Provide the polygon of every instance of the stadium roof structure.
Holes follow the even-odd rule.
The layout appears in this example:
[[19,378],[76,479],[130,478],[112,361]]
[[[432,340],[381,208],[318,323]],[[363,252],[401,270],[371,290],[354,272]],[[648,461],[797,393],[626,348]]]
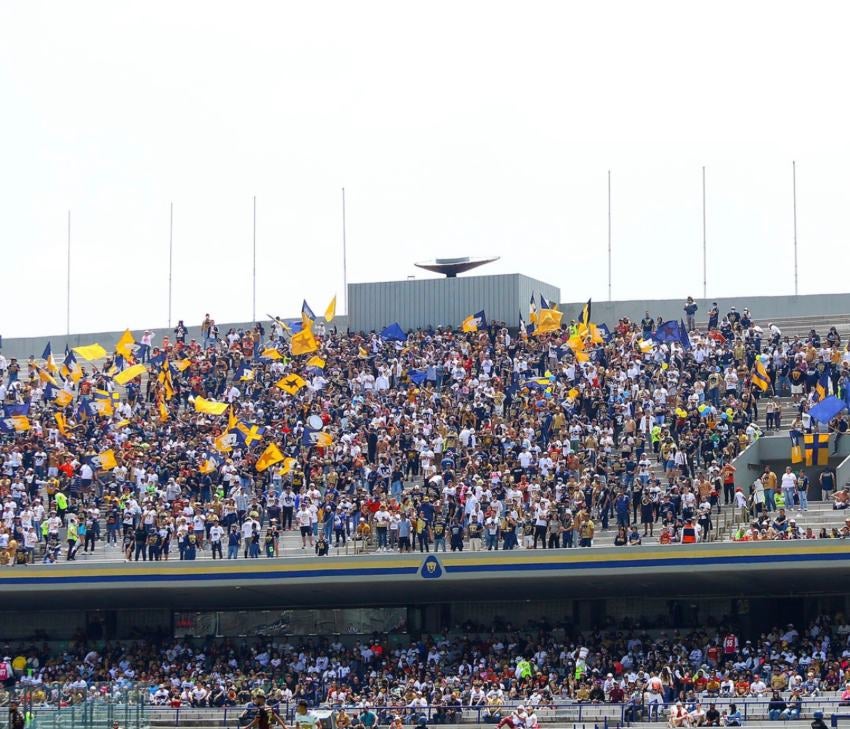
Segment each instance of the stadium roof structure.
[[476,268],[485,264],[499,260],[498,256],[486,258],[459,257],[451,258],[438,258],[431,261],[418,262],[414,264],[417,267],[437,273],[443,274],[449,278],[454,278],[459,274]]

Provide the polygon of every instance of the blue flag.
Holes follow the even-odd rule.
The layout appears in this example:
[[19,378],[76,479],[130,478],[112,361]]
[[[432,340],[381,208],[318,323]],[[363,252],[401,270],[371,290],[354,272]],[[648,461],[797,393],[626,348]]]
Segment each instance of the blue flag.
[[30,406],[27,402],[23,404],[13,404],[4,406],[4,412],[6,417],[21,416],[25,416],[29,414]]
[[683,321],[680,319],[679,325],[680,341],[681,344],[685,350],[691,350],[691,345],[689,335],[686,327]]
[[312,446],[316,445],[320,431],[319,430],[315,430],[309,427],[305,427],[302,436],[302,444],[305,446]]
[[408,372],[408,377],[415,385],[419,386],[425,381],[426,377],[426,372],[421,370],[410,369]]
[[473,315],[478,329],[482,329],[487,327],[487,321],[485,311],[481,310]]
[[52,349],[51,344],[49,340],[42,354],[42,359],[46,361],[52,356]]
[[821,423],[827,423],[846,407],[846,403],[834,396],[829,396],[819,402],[809,410],[809,415],[815,420]]
[[673,319],[665,322],[658,326],[656,332],[652,334],[652,339],[659,343],[682,342],[679,323]]
[[606,341],[610,340],[611,337],[611,333],[606,323],[601,323],[597,325],[597,329]]
[[385,340],[397,341],[402,342],[406,341],[407,337],[406,335],[398,323],[393,323],[384,328],[380,333],[380,337]]
[[543,309],[550,309],[552,308],[548,301],[546,300],[542,294],[539,295],[540,303],[540,308]]

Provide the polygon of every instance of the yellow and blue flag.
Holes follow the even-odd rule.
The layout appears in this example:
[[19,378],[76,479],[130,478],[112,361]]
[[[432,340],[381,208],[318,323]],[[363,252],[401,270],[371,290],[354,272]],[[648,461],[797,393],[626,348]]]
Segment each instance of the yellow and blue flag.
[[295,395],[302,388],[307,385],[307,382],[297,374],[293,373],[284,377],[275,383],[275,386],[291,395]]
[[529,320],[531,324],[536,325],[537,321],[537,307],[536,307],[534,294],[532,292],[529,305]]
[[810,466],[816,465],[821,466],[828,465],[829,459],[829,433],[810,433],[804,435],[804,443],[805,465]]
[[305,298],[302,303],[302,307],[301,311],[302,317],[307,317],[311,321],[315,321],[316,317],[313,311],[306,301]]
[[48,342],[43,352],[42,357],[45,363],[45,368],[49,373],[54,374],[58,372],[58,368],[55,362],[52,351],[51,343]]
[[815,392],[819,401],[823,401],[828,396],[829,380],[829,375],[825,370],[819,377],[815,385]]
[[763,392],[767,391],[770,385],[770,378],[761,359],[756,358],[753,369],[751,373],[751,381],[753,385],[757,387]]
[[591,321],[591,313],[592,299],[588,299],[580,314],[579,319],[579,323],[584,325],[587,328]]

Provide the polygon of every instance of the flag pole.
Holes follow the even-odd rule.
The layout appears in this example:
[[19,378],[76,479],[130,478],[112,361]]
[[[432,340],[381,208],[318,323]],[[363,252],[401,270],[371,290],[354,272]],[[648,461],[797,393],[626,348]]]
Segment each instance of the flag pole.
[[797,228],[797,209],[796,186],[796,162],[792,159],[792,183],[793,205],[793,234],[794,256],[794,294],[798,296],[798,251]]
[[347,304],[347,251],[346,228],[346,212],[345,189],[343,186],[342,191],[342,236],[343,258],[343,272],[344,284],[343,288],[344,298],[344,305],[346,316],[348,316],[349,312]]
[[707,249],[706,226],[706,185],[705,166],[702,166],[702,221],[703,243],[703,298],[707,300]]
[[169,261],[168,284],[168,328],[171,329],[172,313],[172,274],[173,252],[173,202],[170,202],[170,209],[169,234]]
[[611,239],[612,241],[611,224],[612,219],[611,212],[611,171],[609,168],[608,173],[608,301],[612,301],[612,254]]
[[253,196],[253,265],[252,300],[252,322],[256,323],[256,196]]
[[66,293],[66,337],[70,338],[70,304],[71,266],[71,211],[68,209],[67,224],[67,270]]

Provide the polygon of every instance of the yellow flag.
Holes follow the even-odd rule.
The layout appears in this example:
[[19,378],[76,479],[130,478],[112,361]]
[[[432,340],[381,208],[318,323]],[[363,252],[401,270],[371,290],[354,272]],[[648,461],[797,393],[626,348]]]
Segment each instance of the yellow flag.
[[161,399],[158,404],[159,413],[161,422],[167,422],[168,418],[168,412],[167,408]]
[[358,349],[358,357],[361,359],[368,359],[369,355],[369,354],[368,350],[361,346],[359,346]]
[[68,375],[73,382],[76,383],[82,378],[83,374],[82,368],[78,364],[74,364],[69,371]]
[[275,386],[283,390],[289,394],[294,395],[303,387],[307,384],[305,380],[298,375],[293,373],[293,374],[287,376],[275,383]]
[[262,351],[261,356],[264,358],[275,360],[279,360],[283,357],[278,350],[274,348],[268,348]]
[[228,422],[227,431],[233,430],[238,425],[239,421],[237,417],[234,412],[233,406],[231,405],[228,411]]
[[111,400],[107,399],[95,399],[92,403],[99,414],[105,416],[112,416],[114,413],[114,409]]
[[133,345],[136,343],[130,330],[126,329],[116,344],[115,351],[120,355],[126,358],[130,358],[133,353]]
[[291,337],[290,341],[290,350],[293,355],[297,355],[308,354],[316,351],[319,347],[318,343],[310,329],[305,327],[304,329]]
[[652,340],[648,340],[640,339],[638,342],[638,346],[641,352],[646,353],[651,352],[654,348],[654,343]]
[[326,322],[330,322],[334,319],[336,310],[336,295],[334,295],[325,312],[324,317]]
[[67,437],[67,422],[64,415],[58,412],[54,416],[60,433],[62,436]]
[[217,451],[224,453],[231,451],[236,438],[235,434],[232,434],[226,431],[214,439],[214,446]]
[[92,361],[104,358],[108,355],[106,351],[99,343],[94,343],[94,344],[83,346],[73,348],[73,351],[87,361]]
[[57,382],[50,373],[43,369],[37,368],[39,378],[42,382],[49,383],[55,387],[59,386]]
[[326,362],[321,356],[315,355],[306,361],[306,366],[311,367],[324,368],[326,363]]
[[294,458],[288,457],[283,459],[283,464],[281,467],[281,476],[288,474],[292,469],[296,463],[296,459]]
[[211,458],[207,458],[204,462],[199,469],[200,474],[206,474],[214,472],[216,469],[216,462]]
[[284,460],[284,456],[275,443],[270,443],[258,460],[255,467],[257,471],[263,471],[274,464]]
[[461,330],[464,332],[476,332],[478,329],[476,317],[474,315],[470,315],[464,319],[461,325]]
[[216,415],[222,415],[228,408],[228,404],[226,403],[209,400],[199,396],[196,396],[194,401],[195,411],[201,413]]
[[61,407],[65,407],[71,403],[73,399],[73,395],[66,390],[60,389],[57,394],[53,401],[56,404]]
[[288,332],[292,331],[291,330],[288,324],[278,317],[271,315],[267,315],[270,319],[278,324],[284,331]]
[[578,397],[579,393],[579,392],[576,388],[572,388],[568,391],[567,395],[569,399],[574,400]]
[[26,416],[20,415],[18,416],[13,416],[10,418],[12,422],[14,428],[16,432],[24,432],[29,431],[31,427],[29,419]]
[[185,371],[191,364],[191,360],[187,358],[174,362],[173,365],[176,368],[181,372]]
[[537,315],[537,322],[534,333],[537,334],[542,334],[560,330],[562,313],[553,309],[541,309]]
[[113,381],[120,385],[125,385],[137,377],[143,375],[146,371],[145,365],[141,364],[137,364],[123,370],[114,376]]
[[117,465],[117,463],[113,449],[107,449],[99,454],[100,464],[100,470],[113,470]]
[[115,428],[118,429],[125,427],[130,424],[130,420],[128,419],[123,419],[113,424]]
[[319,432],[316,437],[316,443],[318,446],[325,447],[331,446],[333,443],[333,439],[331,435],[325,432]]

